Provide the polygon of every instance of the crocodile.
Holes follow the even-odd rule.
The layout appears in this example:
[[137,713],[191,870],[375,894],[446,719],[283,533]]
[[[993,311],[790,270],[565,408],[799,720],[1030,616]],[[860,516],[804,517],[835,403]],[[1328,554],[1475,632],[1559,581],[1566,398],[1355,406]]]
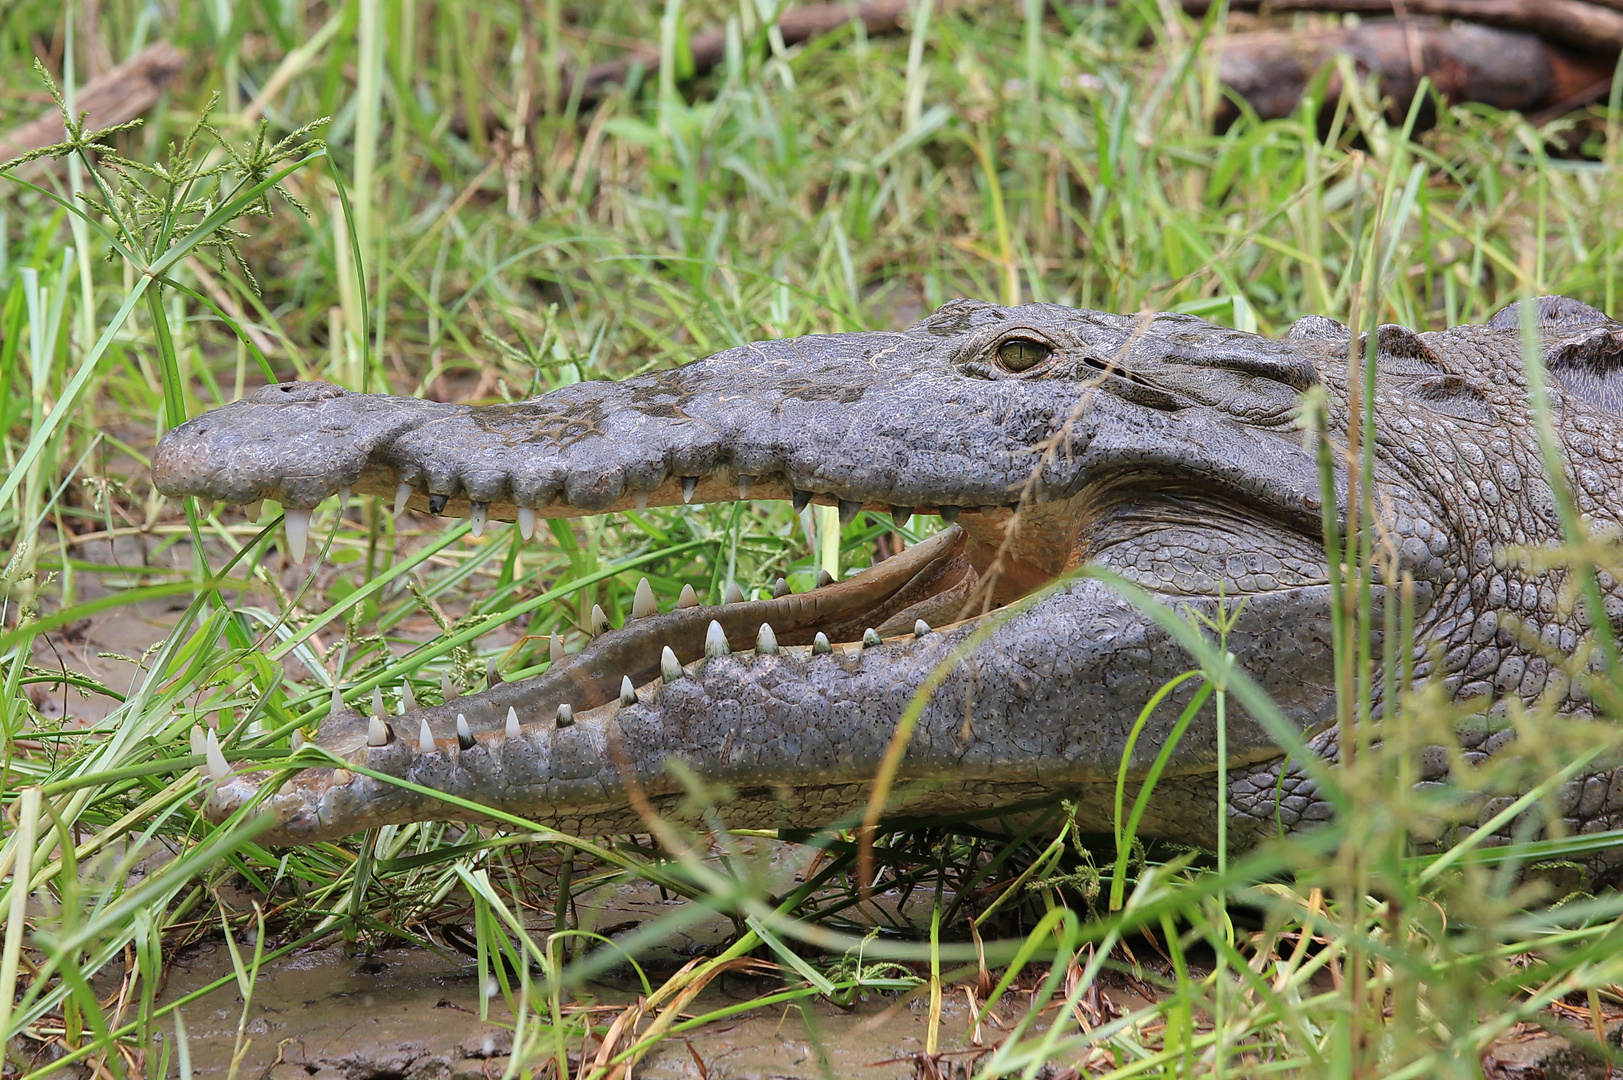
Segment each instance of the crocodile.
[[[1338,755],[1332,593],[1324,520],[1349,520],[1344,434],[1363,383],[1349,380],[1349,355],[1374,354],[1373,487],[1377,544],[1411,592],[1415,675],[1488,716],[1517,700],[1595,718],[1589,622],[1568,568],[1524,554],[1562,540],[1562,506],[1544,468],[1524,361],[1524,323],[1536,327],[1566,487],[1595,536],[1616,536],[1623,509],[1623,325],[1580,301],[1549,296],[1503,309],[1485,323],[1425,332],[1384,324],[1369,339],[1324,316],[1302,318],[1277,340],[1178,314],[1123,315],[1051,305],[952,301],[903,331],[837,333],[749,343],[670,370],[564,386],[528,401],[472,406],[362,393],[312,381],[272,385],[179,425],[162,438],[151,465],[159,492],[243,504],[271,498],[285,506],[290,549],[302,561],[311,508],[337,493],[368,493],[433,515],[514,521],[527,539],[538,521],[690,503],[771,499],[838,506],[843,521],[858,513],[939,514],[943,529],[860,573],[810,589],[660,610],[642,585],[622,627],[594,615],[594,638],[538,675],[387,718],[337,707],[315,736],[331,758],[260,792],[270,772],[248,760],[227,761],[209,736],[206,813],[220,820],[256,798],[274,815],[270,842],[311,843],[387,823],[488,818],[437,793],[579,835],[642,832],[643,813],[732,827],[813,828],[860,819],[905,712],[914,707],[884,810],[889,819],[929,820],[1010,815],[1064,797],[1083,829],[1110,832],[1120,774],[1133,794],[1171,738],[1180,708],[1161,707],[1133,734],[1142,706],[1193,663],[1175,633],[1108,579],[1111,574],[1195,619],[1225,620],[1222,646],[1321,761]],[[1221,748],[1210,702],[1168,751],[1139,832],[1190,844],[1245,843],[1328,820],[1334,808],[1321,777],[1249,709],[1229,709]],[[1623,774],[1594,765],[1552,795],[1565,830],[1594,831],[1623,825]],[[1515,736],[1492,723],[1462,728],[1466,758],[1481,761]],[[1450,767],[1444,754],[1420,753],[1417,783],[1440,783]],[[1623,612],[1617,580],[1598,574],[1609,620]],[[1309,392],[1327,419],[1317,432],[1301,420]],[[1334,447],[1330,481],[1318,467],[1323,446]],[[1171,695],[1176,706],[1196,692],[1192,680]],[[708,811],[694,780],[721,801]]]

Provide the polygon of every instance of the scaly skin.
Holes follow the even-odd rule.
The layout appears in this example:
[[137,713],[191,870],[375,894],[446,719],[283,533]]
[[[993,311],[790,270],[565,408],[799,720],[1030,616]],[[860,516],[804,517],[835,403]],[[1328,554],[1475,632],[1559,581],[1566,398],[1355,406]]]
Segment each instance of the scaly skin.
[[[330,750],[390,775],[579,833],[639,829],[624,780],[632,775],[661,813],[695,819],[671,760],[734,797],[721,810],[732,826],[819,826],[858,815],[898,719],[925,679],[974,634],[983,636],[927,700],[887,810],[899,817],[988,812],[1062,795],[1079,800],[1082,825],[1107,831],[1124,741],[1144,702],[1191,661],[1167,635],[1096,579],[1075,579],[984,626],[982,618],[1085,562],[1110,567],[1170,602],[1210,615],[1247,598],[1226,645],[1322,755],[1335,755],[1331,630],[1316,459],[1295,419],[1299,392],[1322,385],[1333,432],[1347,430],[1347,329],[1324,318],[1305,319],[1277,341],[1174,315],[1130,317],[1039,304],[1013,308],[956,300],[903,333],[856,333],[756,343],[627,382],[574,384],[523,404],[464,407],[286,383],[188,422],[166,435],[153,460],[160,491],[238,502],[271,497],[298,511],[345,487],[456,515],[567,517],[692,500],[796,497],[895,513],[962,511],[957,527],[857,577],[798,596],[635,618],[544,675],[392,720],[387,746],[368,746],[368,721],[350,712],[330,719],[318,738]],[[1529,415],[1517,311],[1480,325],[1423,334],[1384,326],[1378,336],[1376,479],[1382,536],[1415,583],[1418,675],[1436,674],[1456,699],[1551,697],[1572,715],[1590,709],[1585,683],[1560,665],[1587,641],[1562,570],[1521,566],[1504,549],[1558,542],[1560,526]],[[1579,302],[1548,297],[1536,307],[1568,482],[1584,515],[1614,533],[1623,507],[1623,390],[1614,375],[1623,327]],[[280,842],[310,842],[389,822],[470,815],[344,770],[306,769],[269,798]],[[1257,723],[1235,708],[1228,720],[1230,834],[1240,840],[1325,819],[1329,807]],[[1141,832],[1205,845],[1216,837],[1215,727],[1206,716],[1177,745]],[[1608,829],[1623,820],[1623,784],[1601,772],[1568,786],[1558,800],[1572,830]],[[263,773],[216,777],[207,810],[223,817],[255,794]],[[1141,778],[1180,710],[1162,707],[1134,746],[1129,774]],[[702,657],[709,620],[719,620],[733,653]],[[686,664],[679,677],[660,677],[662,645]],[[781,647],[753,652],[760,623],[771,623]],[[806,647],[819,629],[838,643],[831,654]],[[1472,753],[1489,754],[1506,739],[1483,735]],[[636,703],[619,701],[622,674],[636,685]],[[881,644],[857,646],[866,625],[881,630]],[[460,712],[473,739],[460,747],[454,723]],[[561,702],[573,705],[573,725],[554,723]],[[1614,581],[1602,574],[1609,604],[1623,605]],[[1423,755],[1422,779],[1437,775],[1439,758]]]

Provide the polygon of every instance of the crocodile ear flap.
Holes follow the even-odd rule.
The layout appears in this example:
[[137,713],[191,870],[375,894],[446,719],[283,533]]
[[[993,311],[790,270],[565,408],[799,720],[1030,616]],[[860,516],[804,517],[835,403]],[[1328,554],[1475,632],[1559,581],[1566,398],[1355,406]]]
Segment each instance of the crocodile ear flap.
[[[1623,326],[1592,306],[1567,297],[1551,296],[1535,298],[1535,323],[1544,340],[1543,355],[1546,368],[1550,375],[1564,390],[1602,409],[1613,412],[1623,412]],[[1521,307],[1515,302],[1494,315],[1487,325],[1498,330],[1519,331],[1521,327]]]

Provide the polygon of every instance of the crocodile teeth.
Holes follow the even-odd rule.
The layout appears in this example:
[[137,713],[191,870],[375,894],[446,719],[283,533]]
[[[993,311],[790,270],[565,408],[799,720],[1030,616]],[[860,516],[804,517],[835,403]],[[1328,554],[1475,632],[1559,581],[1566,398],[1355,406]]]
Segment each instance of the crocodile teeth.
[[247,520],[251,523],[257,523],[263,515],[264,499],[256,499],[244,505],[244,512]]
[[747,500],[754,480],[752,476],[740,475],[738,479],[739,500]]
[[441,673],[440,682],[440,688],[443,701],[447,702],[453,699],[456,695],[456,689],[452,682],[449,671],[445,671]]
[[619,703],[623,706],[635,705],[638,701],[635,688],[629,676],[623,676],[620,690]]
[[332,786],[344,786],[351,782],[354,778],[354,774],[347,769],[340,768],[333,770],[331,778]]
[[574,723],[574,719],[571,705],[567,703],[562,703],[558,706],[555,718],[555,726],[559,728],[571,727]]
[[221,751],[216,733],[212,728],[206,732],[204,749],[209,775],[215,781],[223,780],[229,775],[230,769]]
[[816,587],[821,588],[833,583],[835,578],[827,569],[823,569],[818,572]]
[[939,514],[944,524],[953,524],[958,518],[961,511],[961,507],[944,505],[939,507]]
[[658,609],[648,578],[642,577],[636,588],[633,601],[632,618],[642,618],[656,614]]
[[418,743],[418,751],[423,754],[430,754],[435,752],[436,748],[432,733],[426,719],[421,719]]
[[591,612],[589,625],[591,634],[595,637],[607,631],[610,627],[609,620],[601,605],[594,604]]
[[778,643],[774,632],[768,623],[763,623],[759,629],[755,647],[755,651],[759,654],[776,654],[779,650]]
[[475,538],[481,538],[487,524],[489,507],[487,503],[470,503],[470,530]]
[[862,508],[862,503],[845,500],[838,500],[838,520],[842,527],[851,524]]
[[862,639],[862,648],[873,648],[882,645],[882,639],[876,630],[872,628],[868,628],[864,632]]
[[695,607],[699,605],[699,600],[696,593],[691,584],[685,584],[680,592],[676,608],[681,609]]
[[335,715],[343,710],[345,706],[340,687],[335,683],[332,689],[331,696],[330,713]]
[[916,637],[923,637],[930,633],[932,629],[924,619],[921,618],[916,620],[913,631]]
[[717,620],[712,620],[707,630],[705,642],[705,655],[710,658],[729,655],[731,651],[725,633]]
[[475,741],[468,723],[464,714],[458,713],[456,721],[456,732],[459,750],[468,750],[473,748]]
[[338,512],[341,518],[347,511],[351,497],[351,489],[349,485],[344,485],[339,489],[338,494],[339,507]]
[[563,661],[566,655],[563,642],[561,636],[555,633],[550,636],[549,647],[549,661],[555,665]]
[[661,658],[661,677],[667,684],[682,678],[684,671],[674,652],[669,646],[665,646],[662,651]]
[[522,538],[527,541],[533,538],[536,529],[537,515],[534,509],[522,506],[518,508],[517,519],[519,530]]
[[792,503],[795,513],[803,512],[810,504],[813,495],[808,491],[796,489],[792,494]]
[[205,754],[205,740],[204,729],[199,725],[194,724],[189,733],[190,753],[195,756]]
[[505,733],[509,739],[513,739],[518,738],[521,733],[520,723],[514,706],[510,706],[507,715]]
[[774,599],[778,599],[790,594],[790,587],[785,577],[780,576],[776,581],[774,585],[773,594]]
[[405,713],[415,710],[417,706],[411,680],[409,678],[402,681],[401,702],[401,712]]
[[487,659],[486,672],[486,687],[494,686],[502,681],[500,673],[498,669],[496,660],[493,656],[492,658]]
[[441,515],[445,509],[449,496],[442,494],[436,494],[430,493],[428,500],[428,507],[431,514],[437,515]]
[[409,499],[413,492],[412,486],[406,483],[399,483],[394,496],[393,513],[397,517],[404,512],[408,504]]
[[387,745],[390,740],[390,728],[380,716],[374,715],[369,722],[367,743],[369,747],[382,747]]
[[647,509],[649,494],[645,491],[637,491],[632,498],[636,509],[643,510]]
[[890,511],[893,518],[894,525],[899,528],[905,526],[910,519],[912,514],[912,508],[903,506],[891,506]]
[[683,495],[683,499],[684,503],[691,503],[698,481],[698,477],[685,477],[681,480]]
[[288,554],[294,563],[302,564],[306,558],[311,518],[311,511],[288,508],[285,512],[285,524],[288,540]]
[[371,696],[371,716],[375,718],[380,718],[386,715],[384,699],[382,694],[381,687],[374,687]]
[[730,583],[726,589],[723,602],[728,605],[742,603],[745,599],[745,595],[741,587],[736,583]]
[[198,497],[196,500],[197,510],[200,517],[206,518],[212,514],[216,505],[215,500],[206,498]]
[[812,654],[817,655],[831,653],[832,649],[831,643],[824,632],[819,631],[815,636],[811,649]]
[[984,506],[980,508],[981,515],[990,515],[996,512],[999,508],[995,506]]
[[290,746],[292,750],[296,752],[305,745],[308,741],[301,730],[296,728],[292,733],[290,737]]

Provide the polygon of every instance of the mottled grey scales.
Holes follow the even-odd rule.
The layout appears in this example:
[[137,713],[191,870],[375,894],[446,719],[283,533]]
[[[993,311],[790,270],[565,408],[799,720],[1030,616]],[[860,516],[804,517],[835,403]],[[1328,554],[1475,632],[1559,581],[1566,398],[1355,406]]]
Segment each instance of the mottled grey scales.
[[[668,765],[674,759],[730,797],[721,810],[729,825],[817,827],[858,815],[899,718],[932,671],[968,648],[926,703],[888,809],[902,817],[989,812],[1065,795],[1078,801],[1083,827],[1109,831],[1115,781],[1128,734],[1144,702],[1191,661],[1168,635],[1099,580],[1064,576],[1083,563],[1108,567],[1169,602],[1209,615],[1246,600],[1226,644],[1322,756],[1336,756],[1331,621],[1315,450],[1297,421],[1300,393],[1322,386],[1332,433],[1347,431],[1349,330],[1322,316],[1302,320],[1278,341],[1175,314],[1127,316],[1041,304],[1012,307],[955,300],[904,332],[847,333],[752,343],[678,368],[616,382],[578,383],[516,405],[453,406],[297,382],[271,387],[174,428],[154,454],[154,481],[164,494],[307,508],[344,487],[458,515],[484,503],[491,518],[576,516],[694,500],[791,499],[897,515],[938,514],[956,525],[857,576],[796,595],[643,615],[539,675],[395,718],[386,744],[368,747],[368,718],[345,710],[327,720],[317,741],[336,754],[415,784],[578,833],[640,830],[628,779],[663,813],[698,821]],[[1589,715],[1586,620],[1564,569],[1513,555],[1561,540],[1559,519],[1531,420],[1519,308],[1480,324],[1424,333],[1387,325],[1376,332],[1375,498],[1381,539],[1415,583],[1417,672],[1462,701],[1554,700],[1566,715]],[[1623,532],[1623,324],[1566,297],[1533,301],[1567,483],[1597,533]],[[309,768],[268,796],[277,842],[312,842],[395,821],[478,816],[352,772]],[[1329,804],[1259,725],[1235,708],[1228,722],[1230,836],[1241,842],[1326,819]],[[1217,836],[1215,724],[1205,715],[1177,745],[1142,832],[1207,845]],[[1593,770],[1558,797],[1571,831],[1623,826],[1623,772]],[[218,819],[257,795],[266,774],[242,765],[212,783],[206,809]],[[1160,709],[1132,749],[1129,776],[1142,778],[1180,711]],[[1447,762],[1437,753],[1422,761],[1418,782],[1435,784]],[[1602,574],[1609,616],[1623,614],[1620,584]],[[1509,742],[1500,731],[1466,747],[1484,757]],[[455,714],[465,714],[474,744],[458,745]],[[777,648],[755,652],[765,622]],[[574,724],[557,726],[560,704],[572,706]],[[1604,872],[1623,854],[1595,856]]]

